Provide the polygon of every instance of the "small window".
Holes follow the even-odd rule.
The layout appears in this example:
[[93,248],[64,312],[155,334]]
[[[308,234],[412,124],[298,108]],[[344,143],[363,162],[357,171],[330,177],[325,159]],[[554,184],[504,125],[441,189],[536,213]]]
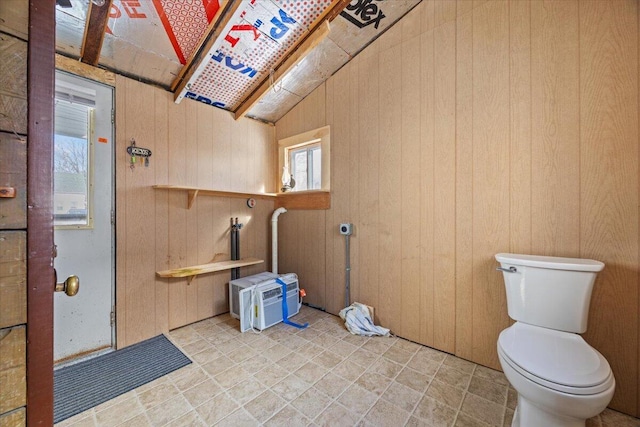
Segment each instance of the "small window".
[[279,176],[281,181],[279,187],[281,192],[294,192],[316,190],[329,191],[329,126],[284,139],[279,141],[280,151],[280,171]]
[[91,227],[91,193],[92,137],[94,102],[90,95],[83,93],[79,96],[66,88],[58,80],[56,89],[55,110],[54,157],[54,205],[56,206],[54,214],[54,226],[68,228],[82,228]]

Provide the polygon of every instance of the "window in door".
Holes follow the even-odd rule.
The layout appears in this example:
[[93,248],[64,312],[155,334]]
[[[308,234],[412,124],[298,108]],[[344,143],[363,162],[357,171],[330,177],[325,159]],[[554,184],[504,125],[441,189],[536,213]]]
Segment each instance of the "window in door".
[[95,105],[95,92],[84,88],[76,87],[69,83],[57,81],[56,86],[55,111],[54,156],[54,226],[69,228],[90,228],[92,224],[93,213],[92,206],[92,142],[93,116]]

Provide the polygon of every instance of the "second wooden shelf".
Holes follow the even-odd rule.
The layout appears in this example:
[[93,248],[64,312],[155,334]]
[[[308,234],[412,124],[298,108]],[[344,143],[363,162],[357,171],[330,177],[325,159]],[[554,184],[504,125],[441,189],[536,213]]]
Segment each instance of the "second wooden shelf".
[[194,276],[202,274],[226,270],[263,263],[264,260],[253,258],[244,258],[246,259],[236,260],[221,261],[199,265],[161,271],[156,273],[159,277],[170,278],[178,278],[189,277],[188,281],[190,282]]

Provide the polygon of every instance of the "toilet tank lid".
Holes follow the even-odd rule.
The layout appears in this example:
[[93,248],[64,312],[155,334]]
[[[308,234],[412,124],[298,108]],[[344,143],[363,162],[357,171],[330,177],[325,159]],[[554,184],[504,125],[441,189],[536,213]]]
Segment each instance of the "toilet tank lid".
[[534,267],[552,269],[579,271],[600,272],[604,267],[604,263],[599,261],[590,259],[570,258],[520,254],[500,253],[495,255],[496,260],[501,263]]

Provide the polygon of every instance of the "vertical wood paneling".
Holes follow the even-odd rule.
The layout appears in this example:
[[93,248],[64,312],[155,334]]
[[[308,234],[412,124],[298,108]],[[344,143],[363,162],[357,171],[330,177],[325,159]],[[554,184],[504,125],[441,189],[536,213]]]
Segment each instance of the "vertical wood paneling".
[[536,254],[546,254],[558,256],[579,256],[579,234],[579,115],[578,2],[573,0],[561,1],[536,1],[531,3],[531,49],[532,137],[531,216],[532,252]]
[[[358,112],[358,120],[355,122],[359,128],[360,141],[359,156],[363,166],[359,169],[359,193],[354,196],[359,198],[361,211],[367,212],[366,216],[361,216],[359,223],[359,264],[360,268],[358,296],[360,302],[377,307],[379,292],[379,280],[377,266],[379,255],[379,234],[378,219],[380,202],[378,197],[379,145],[379,131],[376,123],[380,106],[380,99],[376,96],[379,92],[379,74],[377,46],[374,42],[362,55],[358,68],[358,91],[360,95],[369,94],[366,108],[360,108]],[[385,144],[391,143],[385,140]]]
[[473,45],[473,233],[473,358],[486,366],[498,368],[499,364],[495,349],[486,343],[496,343],[499,332],[508,325],[503,281],[501,276],[495,272],[494,254],[509,248],[509,78],[509,4],[502,2],[490,2],[473,10],[473,38],[484,41]]
[[510,2],[510,113],[510,235],[510,251],[514,253],[531,253],[531,123],[531,52],[530,1]]
[[[345,212],[355,225],[351,254],[352,300],[373,304],[377,309],[377,322],[401,335],[498,369],[495,345],[499,332],[509,324],[502,277],[494,271],[494,254],[501,251],[596,258],[607,264],[594,288],[587,341],[604,353],[614,370],[618,386],[612,407],[637,415],[639,405],[640,337],[638,280],[640,219],[637,204],[640,185],[638,127],[638,4],[634,1],[542,1],[463,0],[450,3],[425,0],[411,13],[326,82],[326,103],[318,102],[320,91],[304,100],[275,125],[278,134],[296,134],[327,123],[332,124],[332,174],[348,180],[348,189],[333,181],[332,209],[324,216],[325,262],[325,289],[328,309],[336,314],[342,304],[344,239],[334,231]],[[322,230],[306,230],[310,215],[294,215],[292,231],[279,246],[296,269],[305,262],[306,247]],[[406,154],[418,146],[419,162]],[[413,298],[418,299],[418,315],[404,313],[413,310]],[[415,255],[419,261],[418,276],[412,269]]]
[[456,29],[456,196],[456,337],[456,354],[467,359],[473,359],[473,270],[472,266],[473,254],[473,160],[472,156],[473,140],[473,19],[472,12],[458,17]]
[[380,283],[380,303],[375,312],[378,321],[398,334],[402,328],[402,293],[398,291],[399,285],[397,281],[401,277],[402,265],[401,258],[402,250],[401,213],[402,163],[400,141],[399,137],[402,133],[402,81],[397,72],[397,50],[387,49],[379,54],[380,80],[386,83],[380,87],[379,97],[380,103],[385,106],[379,110],[378,117],[380,140],[379,198],[382,202],[380,206],[379,217],[380,234],[379,239],[380,246],[378,272]]
[[434,312],[434,256],[434,166],[435,98],[434,94],[435,88],[434,41],[433,31],[426,31],[421,36],[421,72],[420,91],[421,97],[420,106],[420,159],[421,176],[420,189],[420,223],[421,255],[420,264],[421,268],[420,285],[420,341],[433,346],[435,317]]
[[[152,168],[146,168],[138,163],[133,171],[129,170],[126,177],[126,192],[125,205],[127,221],[124,225],[126,240],[121,248],[127,255],[127,263],[135,267],[127,270],[125,281],[133,286],[126,286],[126,324],[138,326],[134,328],[128,328],[126,335],[128,342],[138,342],[156,335],[155,320],[155,242],[155,198],[152,186],[155,182],[155,174]],[[155,105],[150,107],[146,100],[154,98],[154,87],[138,84],[131,80],[126,80],[127,89],[126,93],[127,113],[131,120],[127,120],[125,125],[126,141],[122,141],[126,146],[131,138],[135,139],[138,146],[149,148],[155,152],[154,129],[154,122],[149,120],[139,120],[139,118],[155,114]],[[126,154],[126,150],[122,148],[120,152]]]
[[[419,340],[420,330],[420,215],[420,200],[418,196],[420,192],[420,93],[417,89],[420,84],[420,37],[414,37],[403,42],[401,51],[402,67],[401,77],[402,81],[401,96],[402,101],[401,116],[401,157],[402,165],[399,170],[402,179],[399,193],[401,198],[400,204],[401,210],[401,235],[402,239],[401,252],[401,278],[402,282],[401,293],[401,334],[414,341]],[[393,280],[385,286],[392,286]],[[399,173],[397,168],[394,172]],[[388,142],[382,140],[383,144]]]
[[[127,223],[126,208],[126,179],[129,165],[126,153],[126,117],[128,117],[127,106],[127,79],[116,74],[116,88],[115,95],[116,122],[120,125],[116,126],[115,176],[116,228],[116,244],[125,242],[127,234],[123,225]],[[126,283],[127,261],[127,255],[125,250],[121,250],[122,246],[117,246],[115,251],[116,261],[116,294],[115,298],[116,310],[116,345],[118,349],[126,345],[127,341],[126,291],[119,285]]]
[[638,268],[638,183],[628,177],[638,177],[638,60],[636,44],[638,39],[637,15],[638,2],[613,1],[580,2],[580,256],[602,260],[607,267],[598,275],[593,294],[594,306],[590,313],[588,334],[584,335],[608,359],[617,379],[617,393],[612,404],[628,413],[636,413],[638,401],[638,382],[622,380],[628,378],[638,379],[638,336],[626,333],[638,329]]
[[[451,352],[455,351],[455,210],[455,196],[456,166],[456,124],[455,120],[456,106],[456,76],[455,72],[456,64],[455,42],[456,26],[454,21],[449,20],[434,30],[434,46],[435,84],[435,139],[437,143],[434,148],[434,224],[434,254],[434,302],[434,336],[433,346]],[[455,19],[455,7],[453,13]]]
[[[172,100],[167,94],[155,91],[155,116],[157,120],[155,127],[155,150],[153,150],[153,171],[155,175],[155,183],[162,184],[168,184],[168,109]],[[154,192],[155,204],[155,265],[156,271],[161,271],[169,268],[169,215],[168,192]],[[155,318],[156,328],[163,332],[169,332],[169,304],[168,300],[169,290],[166,280],[155,284],[156,293],[155,312]]]
[[[187,210],[187,195],[151,189],[154,184],[190,185],[229,190],[231,185],[231,164],[243,171],[239,182],[233,183],[242,191],[272,188],[273,172],[265,172],[265,165],[270,163],[269,156],[253,156],[252,147],[259,153],[272,153],[274,148],[273,127],[246,119],[236,122],[229,113],[190,101],[174,105],[170,93],[118,76],[116,83],[116,120],[117,124],[116,177],[117,264],[116,268],[117,344],[120,348],[188,323],[228,311],[227,287],[229,272],[199,276],[189,286],[186,279],[156,279],[155,271],[207,262],[217,253],[229,254],[229,217],[234,214],[247,224],[243,241],[242,256],[253,256],[269,260],[268,219],[273,209],[273,202],[260,200],[257,209],[249,210],[243,199],[237,199],[233,209],[229,198],[199,197],[192,209]],[[148,168],[138,166],[131,172],[125,150],[132,136],[138,145],[150,148],[154,153]],[[241,270],[243,275],[265,270],[266,264],[255,269]],[[261,181],[246,172],[252,169],[263,176]],[[239,148],[234,155],[231,144],[236,131],[235,148]],[[239,157],[238,153],[245,153],[245,158]]]

